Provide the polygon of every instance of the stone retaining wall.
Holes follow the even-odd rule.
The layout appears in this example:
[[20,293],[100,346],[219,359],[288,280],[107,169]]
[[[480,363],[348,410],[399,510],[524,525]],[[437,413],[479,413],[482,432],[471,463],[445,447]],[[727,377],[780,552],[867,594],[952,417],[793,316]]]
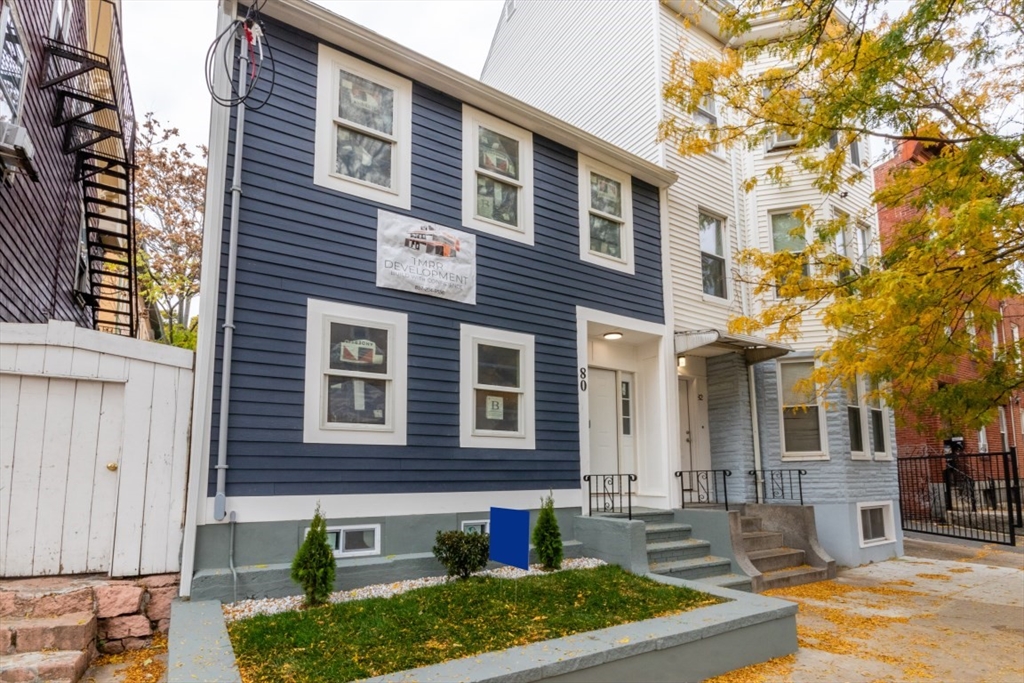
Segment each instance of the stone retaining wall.
[[179,574],[164,574],[124,580],[110,580],[94,587],[98,623],[98,649],[104,653],[119,653],[126,650],[139,649],[148,645],[155,633],[167,633],[169,629],[171,602],[178,595]]

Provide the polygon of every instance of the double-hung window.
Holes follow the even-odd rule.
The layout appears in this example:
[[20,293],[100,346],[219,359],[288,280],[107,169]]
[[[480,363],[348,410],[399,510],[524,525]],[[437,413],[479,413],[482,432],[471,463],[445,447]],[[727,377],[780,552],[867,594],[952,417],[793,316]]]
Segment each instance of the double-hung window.
[[814,368],[814,360],[779,362],[779,392],[783,438],[782,460],[819,459],[827,458],[827,451],[823,443],[824,430],[822,409],[818,404],[817,393],[810,379]]
[[705,294],[721,298],[727,298],[725,245],[724,244],[724,219],[700,211],[698,216],[701,257],[701,266],[703,290]]
[[309,299],[307,309],[304,426],[305,442],[404,445],[406,441],[407,315],[402,313]]
[[463,225],[526,244],[533,245],[533,164],[532,133],[465,105],[463,109]]
[[410,209],[411,161],[411,81],[325,46],[319,47],[317,103],[314,167],[314,182],[319,185],[396,207]]
[[887,409],[878,394],[878,385],[867,376],[859,376],[852,384],[846,387],[848,422],[850,437],[851,458],[857,460],[887,460],[891,458],[891,448],[888,430]]
[[[802,254],[807,245],[806,238],[803,233],[804,229],[801,219],[792,212],[770,213],[770,219],[772,234],[773,251],[777,253],[786,251],[796,254]],[[810,276],[810,265],[803,259],[801,270],[802,276]],[[785,282],[779,282],[780,286]]]
[[871,253],[872,233],[871,228],[867,225],[863,223],[858,223],[856,227],[857,243],[857,261],[861,274],[866,276],[870,271],[870,261]]
[[580,255],[582,260],[631,274],[634,272],[631,177],[627,174],[581,155],[579,159],[580,177]]
[[463,324],[461,328],[460,351],[460,447],[479,447],[513,449],[533,449],[535,445],[534,404],[534,337],[530,335]]
[[19,124],[29,67],[28,57],[19,24],[16,5],[13,1],[7,0],[0,11],[0,122]]
[[845,386],[847,401],[847,413],[851,455],[852,459],[870,459],[865,447],[864,426],[862,415],[862,401],[859,377]]

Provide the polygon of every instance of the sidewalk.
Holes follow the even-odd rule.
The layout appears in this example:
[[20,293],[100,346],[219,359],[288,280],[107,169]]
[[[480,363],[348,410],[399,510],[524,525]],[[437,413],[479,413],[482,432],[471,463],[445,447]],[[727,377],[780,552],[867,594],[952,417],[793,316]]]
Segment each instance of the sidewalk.
[[904,558],[841,571],[837,580],[775,591],[769,594],[796,602],[801,606],[797,617],[799,653],[712,679],[713,683],[771,683],[868,682],[1019,683],[1024,677],[1024,555],[1019,548],[906,538]]

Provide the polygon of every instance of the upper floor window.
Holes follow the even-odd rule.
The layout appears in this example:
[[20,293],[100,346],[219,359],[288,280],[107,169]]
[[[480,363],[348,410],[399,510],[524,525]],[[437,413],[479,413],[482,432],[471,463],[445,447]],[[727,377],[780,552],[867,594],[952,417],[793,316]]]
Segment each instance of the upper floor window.
[[870,264],[872,237],[872,232],[870,227],[864,223],[858,223],[856,227],[857,243],[857,262],[862,275],[870,272]]
[[782,460],[823,459],[828,457],[824,441],[824,411],[819,407],[817,393],[811,380],[814,364],[814,360],[778,362],[779,393],[783,440]]
[[21,118],[23,100],[28,74],[28,58],[19,24],[16,6],[13,1],[6,1],[0,11],[0,121],[18,124]]
[[304,442],[405,445],[406,439],[407,314],[310,299],[307,306],[304,430]]
[[534,337],[530,335],[463,324],[461,328],[460,355],[460,446],[465,447],[481,447],[515,449],[533,449],[535,445],[534,406]]
[[724,240],[724,219],[700,211],[699,216],[699,238],[701,254],[701,265],[703,293],[720,298],[727,298],[726,277],[726,264]]
[[314,182],[322,186],[401,208],[410,208],[411,160],[411,81],[325,46],[319,48],[317,100],[316,145],[314,159]]
[[70,42],[69,38],[74,11],[74,6],[71,0],[55,0],[53,7],[49,36],[54,39],[66,43]]
[[848,401],[847,407],[851,449],[851,458],[856,459],[866,459],[886,460],[891,458],[890,439],[887,428],[887,410],[878,394],[878,385],[868,376],[858,376],[855,382],[846,388]]
[[533,245],[533,154],[531,133],[497,118],[463,105],[463,225],[526,244]]
[[[850,145],[848,152],[848,159],[851,165],[861,169],[864,153],[864,146],[859,138],[854,138]],[[835,150],[839,145],[839,135],[838,131],[833,131],[829,139],[829,148]]]
[[580,177],[580,254],[582,260],[631,274],[634,273],[631,177],[627,174],[581,155],[579,159]]
[[[770,214],[773,251],[777,253],[786,251],[798,254],[802,253],[807,245],[806,238],[803,233],[804,229],[801,219],[792,212]],[[803,260],[801,268],[802,276],[810,276],[810,267],[807,261]]]

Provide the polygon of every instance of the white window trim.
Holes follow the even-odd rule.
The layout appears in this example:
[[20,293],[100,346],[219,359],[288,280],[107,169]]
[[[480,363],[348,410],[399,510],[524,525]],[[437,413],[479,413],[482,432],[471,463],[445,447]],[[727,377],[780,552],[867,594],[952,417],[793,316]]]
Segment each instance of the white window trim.
[[979,428],[977,435],[978,439],[978,453],[988,453],[990,450],[987,435],[987,428],[983,426],[984,427]]
[[[460,330],[460,448],[481,448],[535,450],[535,410],[534,335],[463,324]],[[521,396],[520,416],[522,428],[520,432],[504,434],[496,432],[476,433],[473,427],[475,414],[474,387],[476,354],[475,347],[480,342],[500,346],[513,347],[521,350]]]
[[490,519],[478,519],[476,520],[465,520],[460,523],[460,528],[463,532],[467,531],[467,526],[474,525],[484,525],[485,529],[486,529],[485,534],[490,534]]
[[700,247],[700,214],[718,219],[721,223],[721,234],[723,255],[719,257],[713,254],[709,255],[723,260],[723,274],[726,296],[722,297],[703,291],[703,279],[701,275],[701,289],[704,301],[726,304],[732,302],[733,285],[730,280],[729,275],[732,271],[730,242],[728,234],[729,224],[729,219],[713,211],[706,210],[698,205],[698,220],[697,224],[698,236],[698,251],[701,257],[706,253]]
[[[770,209],[767,213],[767,221],[768,237],[771,249],[771,253],[781,253],[776,249],[773,222],[772,222],[773,216],[780,215],[789,215],[794,216],[798,209],[796,208],[781,208],[779,209]],[[804,225],[804,250],[808,247],[810,242],[807,238],[807,231],[808,227]],[[778,299],[778,285],[772,287],[772,296]],[[815,274],[811,266],[808,262],[807,267],[807,271],[809,275]]]
[[[412,136],[411,121],[412,81],[321,44],[318,55],[317,96],[313,181],[316,185],[391,206],[407,209],[411,208],[411,158]],[[395,141],[392,160],[392,188],[385,188],[334,173],[336,137],[334,120],[337,109],[338,80],[340,68],[393,90],[395,106],[393,128]]]
[[[532,246],[534,242],[534,190],[532,133],[464,104],[463,108],[462,219],[463,226]],[[478,125],[515,140],[519,143],[519,181],[503,178],[502,182],[519,185],[517,214],[520,224],[517,228],[476,215],[477,199],[477,170],[479,144]]]
[[[65,43],[69,42],[67,34],[70,32],[71,24],[74,17],[74,4],[69,0],[56,0],[53,4],[50,26],[48,36],[52,39],[57,39]],[[58,28],[61,29],[58,33]]]
[[[303,442],[309,443],[405,445],[407,437],[407,388],[408,316],[402,313],[313,299],[307,299],[307,306]],[[326,425],[323,419],[326,397],[323,387],[324,367],[328,354],[324,340],[329,331],[329,323],[336,322],[389,326],[393,332],[388,351],[391,357],[391,391],[388,397],[388,407],[391,418],[387,426],[367,425]]]
[[[632,176],[581,154],[578,158],[579,177],[580,257],[582,261],[633,275],[635,272],[633,215],[632,194],[631,190]],[[621,237],[622,257],[618,258],[592,251],[590,243],[590,219],[591,207],[590,174],[593,172],[620,183],[622,190],[621,198],[622,208],[622,233]],[[600,212],[595,212],[600,216],[609,216]]]
[[[381,555],[381,524],[365,524],[363,525],[333,526],[326,527],[326,531],[330,533],[334,532],[338,533],[339,547],[333,550],[333,556],[336,558],[344,558]],[[344,532],[349,531],[364,531],[369,530],[374,531],[374,548],[369,550],[349,551],[347,552],[343,550],[344,540]],[[310,529],[306,528],[305,532],[308,536]]]
[[[15,125],[23,125],[22,121],[25,103],[25,95],[31,69],[31,52],[26,44],[27,37],[23,29],[23,25],[18,15],[18,11],[14,2],[5,2],[0,12],[0,28],[1,30],[8,15],[13,23],[25,55],[24,72],[19,86],[18,99],[18,110],[13,113],[13,118],[8,124]],[[0,33],[0,49],[2,49],[4,36]],[[4,95],[0,93],[0,99]]]
[[[896,537],[893,510],[892,501],[872,501],[868,502],[857,502],[857,521],[859,547],[864,548],[888,544],[896,542]],[[885,537],[880,539],[873,539],[867,542],[864,538],[864,533],[862,515],[862,509],[881,508],[883,511],[883,519],[885,531]]]
[[815,390],[814,397],[817,410],[819,429],[819,441],[820,451],[790,452],[785,451],[785,436],[783,388],[781,371],[783,365],[793,363],[807,363],[816,364],[812,358],[794,358],[783,361],[776,361],[776,376],[778,407],[779,431],[780,438],[779,443],[782,462],[829,460],[828,445],[828,437],[825,410]]
[[[892,440],[890,432],[891,412],[884,400],[880,396],[877,400],[879,408],[870,407],[868,397],[869,387],[866,378],[862,375],[857,375],[857,388],[860,414],[861,418],[862,442],[867,450],[863,451],[851,451],[851,458],[857,460],[892,461]],[[883,451],[875,451],[871,418],[871,410],[881,410],[883,425]]]

